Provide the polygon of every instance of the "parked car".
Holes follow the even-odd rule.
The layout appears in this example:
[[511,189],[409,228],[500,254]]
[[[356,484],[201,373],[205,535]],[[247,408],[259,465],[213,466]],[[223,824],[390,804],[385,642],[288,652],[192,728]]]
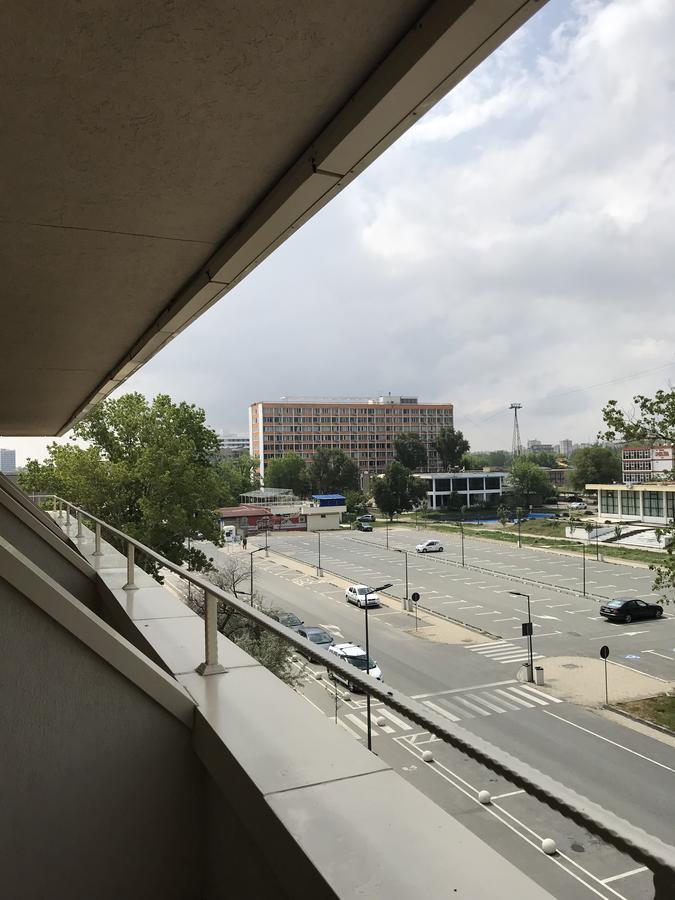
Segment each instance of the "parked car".
[[293,613],[280,610],[275,612],[270,613],[270,617],[274,619],[283,625],[297,632],[304,623],[298,616]]
[[587,504],[583,501],[575,501],[568,504],[568,509],[573,510],[584,510],[587,508]]
[[361,608],[370,607],[377,607],[381,606],[380,598],[372,589],[365,585],[350,585],[345,592],[345,596],[348,602],[352,603]]
[[369,521],[365,521],[357,520],[356,525],[356,529],[361,532],[373,532],[373,526]]
[[615,598],[600,607],[600,614],[609,620],[622,621],[626,624],[639,619],[656,618],[662,617],[663,613],[663,607],[657,604],[651,604],[639,599],[629,598]]
[[333,643],[333,636],[326,630],[318,626],[310,626],[304,625],[297,629],[297,633],[322,649],[328,649]]
[[436,540],[429,540],[417,545],[415,550],[419,553],[438,552],[443,552],[444,549],[440,541]]
[[[366,653],[362,648],[357,645],[350,643],[343,643],[339,644],[334,644],[328,648],[328,651],[344,661],[354,666],[365,674],[368,668],[368,674],[378,680],[382,681],[382,673],[377,665],[376,661],[371,658],[367,661]],[[349,690],[354,691],[359,690],[358,686],[343,675],[336,673],[331,673],[331,677],[345,684]]]
[[369,513],[357,517],[356,522],[375,522],[375,516]]

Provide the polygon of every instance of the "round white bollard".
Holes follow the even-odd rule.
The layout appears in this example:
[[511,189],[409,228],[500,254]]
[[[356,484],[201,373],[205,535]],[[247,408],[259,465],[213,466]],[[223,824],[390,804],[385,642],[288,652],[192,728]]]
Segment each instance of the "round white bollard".
[[351,701],[351,697],[350,693],[346,692],[342,697],[342,700],[345,702],[349,702]]
[[422,760],[425,762],[432,762],[434,758],[433,753],[429,750],[425,750],[422,755]]
[[478,799],[481,804],[486,805],[490,804],[491,800],[491,795],[489,791],[485,790],[481,790],[478,795]]
[[323,673],[321,672],[317,672],[315,678],[316,676],[317,680],[321,680],[323,676]]
[[386,721],[385,717],[381,716],[377,716],[375,719],[375,724],[379,726],[383,726],[386,725]]
[[542,840],[541,847],[544,853],[548,855],[552,855],[556,853],[557,849],[556,845],[555,840],[548,838]]

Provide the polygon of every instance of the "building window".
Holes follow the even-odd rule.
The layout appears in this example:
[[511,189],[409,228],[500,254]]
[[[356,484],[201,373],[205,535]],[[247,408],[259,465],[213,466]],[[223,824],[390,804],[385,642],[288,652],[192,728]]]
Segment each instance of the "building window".
[[639,494],[633,491],[628,491],[626,492],[622,492],[621,498],[622,510],[622,515],[632,515],[639,516],[640,512],[639,503]]
[[600,512],[603,513],[614,514],[618,511],[617,496],[618,491],[600,491]]
[[643,494],[643,516],[659,517],[663,517],[663,495],[661,492],[651,491],[645,491]]
[[445,479],[434,479],[434,488],[436,492],[445,491],[451,491],[452,489],[451,480],[447,478]]
[[483,491],[484,487],[483,477],[477,478],[469,478],[469,486],[471,491]]
[[675,520],[675,492],[666,492],[666,515],[667,519],[671,520]]

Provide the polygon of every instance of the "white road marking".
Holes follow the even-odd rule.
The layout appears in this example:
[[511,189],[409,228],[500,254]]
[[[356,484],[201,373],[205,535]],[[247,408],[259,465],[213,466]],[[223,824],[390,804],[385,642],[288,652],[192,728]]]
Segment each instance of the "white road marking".
[[478,694],[471,693],[466,695],[479,704],[483,704],[493,711],[498,713],[502,713],[505,711],[503,707],[499,707],[499,706],[492,702],[486,697]]
[[531,703],[527,700],[522,699],[517,696],[512,696],[512,694],[500,689],[495,692],[510,698],[516,702],[528,708],[535,708],[535,704]]
[[538,618],[548,620],[561,621],[558,617],[550,615],[539,614],[535,614],[535,618]]
[[543,693],[539,691],[535,688],[529,684],[521,684],[521,689],[537,695],[538,696],[544,698],[550,702],[555,703],[563,703],[564,701],[558,698]]
[[642,653],[649,653],[671,661],[675,661],[675,658],[659,652],[655,650],[643,650]]
[[[367,734],[367,724],[361,721],[361,719],[356,715],[352,713],[347,713],[346,716],[349,720],[359,728],[362,732]],[[375,728],[371,726],[371,732],[373,736],[376,736],[378,733]]]
[[456,701],[463,704],[474,711],[483,716],[488,716],[491,714],[483,708],[461,696],[456,697]]
[[401,719],[397,717],[392,713],[384,706],[378,709],[378,715],[381,715],[387,718],[395,724],[399,728],[404,731],[408,731],[412,730],[412,726],[411,726]]
[[606,885],[611,882],[621,879],[646,871],[648,871],[647,867],[643,866],[626,872],[618,874],[602,880],[601,884]]
[[468,687],[462,688],[449,689],[440,691],[421,694],[411,696],[411,699],[424,699],[430,697],[463,692],[466,691],[474,691],[480,689],[518,683],[513,679],[484,684],[474,685]]
[[666,770],[675,773],[675,769],[623,745],[567,719],[550,711],[544,710],[545,713],[555,718],[604,741],[614,746]]
[[611,638],[617,637],[636,636],[642,634],[649,633],[643,630],[644,631],[634,631],[630,632],[622,631],[617,631],[611,634],[602,636],[595,636],[588,639],[592,640],[605,640]]
[[509,797],[527,793],[523,790],[520,789],[508,792],[499,795],[493,796],[491,800],[499,800],[504,799]]
[[547,608],[551,609],[556,608],[563,607],[571,605],[570,601],[565,603],[552,604],[547,607]]
[[424,700],[424,704],[442,716],[454,722],[460,721],[460,717],[454,715],[447,710],[441,707],[429,700]]
[[542,699],[541,695],[534,695],[533,693],[529,692],[526,693],[522,688],[515,688],[511,688],[510,693],[514,693],[520,696],[526,697],[530,700],[535,702],[535,703],[543,706],[548,705],[548,700]]

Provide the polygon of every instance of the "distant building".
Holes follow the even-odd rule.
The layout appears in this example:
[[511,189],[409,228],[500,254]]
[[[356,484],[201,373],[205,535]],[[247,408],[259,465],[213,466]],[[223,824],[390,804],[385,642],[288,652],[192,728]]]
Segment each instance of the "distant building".
[[622,465],[623,483],[630,484],[649,482],[656,475],[674,470],[674,456],[675,446],[666,444],[650,446],[638,445],[627,445],[622,448]]
[[628,483],[620,485],[598,484],[587,484],[585,489],[597,491],[599,516],[610,521],[641,521],[648,524],[663,525],[675,520],[675,481],[660,481],[662,482]]
[[363,473],[379,474],[395,459],[394,444],[395,437],[404,432],[418,432],[427,449],[429,469],[440,468],[440,461],[435,449],[435,442],[441,428],[453,425],[453,404],[419,404],[416,397],[387,395],[376,398],[355,400],[339,399],[290,399],[252,403],[249,410],[249,422],[251,453],[260,460],[260,472],[263,478],[267,461],[293,452],[308,460],[322,447],[342,449],[354,459]]
[[552,484],[558,487],[563,487],[567,484],[568,474],[571,470],[568,468],[564,468],[542,467],[542,469],[548,476]]
[[537,439],[534,439],[527,441],[527,452],[538,452],[542,451],[549,452],[554,452],[555,448],[552,444],[545,444]]
[[232,435],[221,435],[221,458],[236,458],[242,455],[250,452],[250,440],[248,436]]
[[439,509],[448,507],[450,495],[455,494],[461,497],[463,504],[469,507],[498,500],[503,494],[508,473],[503,471],[463,471],[454,473],[445,472],[420,474],[416,476],[426,482],[427,488],[427,504],[430,509]]
[[564,439],[560,441],[560,454],[565,457],[569,457],[572,453],[574,448],[573,442],[569,439]]
[[8,449],[0,448],[0,471],[4,474],[16,473],[16,451],[13,449]]

